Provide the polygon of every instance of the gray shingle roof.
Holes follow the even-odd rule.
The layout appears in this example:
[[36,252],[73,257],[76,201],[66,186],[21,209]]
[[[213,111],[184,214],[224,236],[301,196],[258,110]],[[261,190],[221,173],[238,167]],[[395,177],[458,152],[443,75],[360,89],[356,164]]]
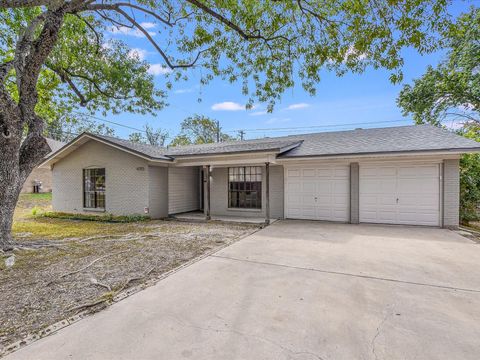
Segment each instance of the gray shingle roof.
[[265,138],[261,139],[240,141],[234,141],[208,144],[181,146],[168,148],[166,154],[173,157],[182,156],[208,155],[219,154],[223,154],[245,152],[272,151],[280,152],[291,148],[291,147],[299,144],[303,140],[299,139],[279,138]]
[[66,145],[66,143],[49,138],[45,138],[51,150],[51,151],[46,157],[50,156],[52,154],[57,151],[65,145]]
[[171,158],[165,155],[168,149],[161,147],[155,146],[147,144],[135,143],[130,141],[109,136],[100,135],[94,134],[88,134],[88,135],[99,138],[111,143],[115,144],[139,154],[155,159],[171,160]]
[[176,157],[240,153],[262,151],[274,151],[280,153],[279,158],[318,156],[349,155],[402,152],[464,150],[480,150],[480,143],[460,136],[450,131],[429,125],[406,126],[317,133],[260,139],[174,147],[164,148],[145,144],[133,143],[129,141],[112,137],[89,134],[91,136],[99,138],[145,156],[155,159],[171,160]]
[[480,143],[455,134],[453,132],[429,125],[413,125],[396,127],[352,130],[348,131],[329,132],[290,136],[286,138],[302,139],[303,143],[298,147],[291,150],[279,156],[285,158],[294,157],[339,155],[385,153],[398,152],[459,150],[476,149],[480,150]]

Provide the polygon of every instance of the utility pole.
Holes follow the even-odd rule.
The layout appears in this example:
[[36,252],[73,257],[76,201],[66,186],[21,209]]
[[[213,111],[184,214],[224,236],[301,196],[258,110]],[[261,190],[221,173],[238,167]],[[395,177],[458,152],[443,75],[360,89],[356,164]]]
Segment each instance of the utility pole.
[[245,132],[244,130],[239,130],[238,133],[241,141],[242,141],[244,140]]
[[217,143],[220,142],[220,125],[218,119],[216,122],[217,126],[216,127],[216,133]]

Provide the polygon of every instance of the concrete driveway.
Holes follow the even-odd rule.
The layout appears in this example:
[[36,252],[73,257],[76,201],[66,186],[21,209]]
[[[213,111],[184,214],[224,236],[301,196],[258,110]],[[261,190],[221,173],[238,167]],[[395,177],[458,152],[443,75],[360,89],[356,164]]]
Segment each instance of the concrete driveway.
[[298,360],[313,359],[479,359],[480,344],[480,245],[447,230],[413,227],[362,225],[345,225],[303,221],[281,221],[231,246],[180,271],[142,292],[12,354],[8,359],[169,359],[294,359]]

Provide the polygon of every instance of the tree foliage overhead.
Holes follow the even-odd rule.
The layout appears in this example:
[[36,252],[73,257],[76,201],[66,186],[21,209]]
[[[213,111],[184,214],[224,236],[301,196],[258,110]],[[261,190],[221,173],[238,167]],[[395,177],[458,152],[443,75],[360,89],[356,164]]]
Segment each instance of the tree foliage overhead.
[[446,35],[446,45],[448,52],[445,60],[435,67],[430,66],[421,78],[414,80],[413,85],[405,85],[397,100],[405,115],[412,115],[416,123],[429,123],[437,125],[450,120],[457,121],[480,123],[480,8],[474,8],[470,12],[460,16],[456,24],[450,28]]
[[164,147],[166,140],[169,136],[168,132],[164,130],[159,128],[155,129],[147,124],[144,127],[144,132],[134,132],[129,135],[129,140],[136,143],[142,143],[157,146]]
[[[72,108],[83,107],[85,112],[118,112],[155,113],[165,105],[164,97],[174,81],[185,78],[190,74],[186,69],[199,69],[202,84],[206,84],[216,77],[232,82],[241,81],[243,94],[248,96],[247,108],[256,101],[267,102],[270,110],[286,89],[293,87],[298,77],[307,92],[314,94],[322,70],[327,69],[341,75],[348,71],[361,72],[368,66],[389,69],[394,82],[402,80],[402,48],[411,47],[422,53],[433,50],[438,44],[437,34],[448,28],[447,0],[350,0],[336,1],[314,0],[281,1],[149,0],[125,1],[95,0],[0,0],[0,164],[0,208],[0,246],[4,248],[10,244],[13,213],[20,189],[27,176],[50,150],[43,136],[45,120],[54,119],[58,111],[67,116]],[[148,72],[148,65],[133,55],[122,41],[107,41],[102,34],[114,28],[136,31],[149,41],[170,73],[163,89],[155,88],[152,76]],[[158,32],[153,33],[144,27],[143,20],[156,23]]]
[[174,138],[170,144],[170,146],[175,146],[197,144],[202,144],[234,140],[234,138],[221,131],[221,128],[218,122],[206,116],[195,114],[194,116],[184,119],[181,124],[181,132]]
[[[446,35],[445,41],[448,51],[445,59],[435,67],[429,66],[426,72],[421,78],[414,80],[413,85],[405,85],[399,95],[397,101],[405,115],[412,115],[417,124],[428,123],[438,126],[450,125],[450,121],[460,125],[456,133],[480,141],[480,9],[473,9],[469,12],[460,16],[455,25],[450,27]],[[466,222],[478,219],[480,210],[480,154],[467,154],[462,156],[460,163],[460,216],[462,221]]]

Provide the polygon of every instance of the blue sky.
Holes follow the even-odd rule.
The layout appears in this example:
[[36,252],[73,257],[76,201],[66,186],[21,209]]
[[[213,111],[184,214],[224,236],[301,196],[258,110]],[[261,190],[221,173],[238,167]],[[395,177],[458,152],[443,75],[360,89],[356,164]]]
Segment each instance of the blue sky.
[[[145,116],[127,113],[104,118],[126,125],[141,128],[147,123],[156,128],[162,128],[168,131],[172,137],[178,133],[180,124],[183,119],[196,113],[208,116],[220,121],[223,131],[235,136],[235,130],[242,129],[246,130],[246,139],[267,136],[276,136],[317,131],[326,131],[350,129],[358,127],[380,127],[413,124],[409,118],[403,117],[396,105],[396,98],[403,84],[393,85],[389,80],[389,71],[369,69],[362,74],[348,74],[340,78],[332,73],[324,72],[316,96],[312,97],[299,86],[287,91],[271,114],[264,113],[262,104],[258,104],[254,110],[244,110],[247,98],[241,94],[241,84],[232,84],[219,80],[215,80],[205,87],[200,87],[198,77],[193,74],[188,81],[175,83],[168,97],[169,106],[161,111],[155,116]],[[151,69],[155,74],[155,81],[160,88],[164,88],[165,77],[160,66],[161,58],[152,48],[146,39],[127,31],[110,35],[125,41],[144,59],[153,65]],[[422,56],[408,48],[404,53],[404,83],[408,83],[423,74],[427,66],[437,64],[443,56],[441,52]],[[473,3],[454,0],[449,12],[455,15],[467,10]],[[109,124],[114,129],[117,136],[127,138],[131,130]],[[272,129],[275,128],[288,128],[288,130],[267,130],[249,131],[249,129]],[[310,129],[291,129],[312,126],[318,127]],[[202,102],[196,101],[201,96]],[[151,32],[155,30],[152,23]]]

